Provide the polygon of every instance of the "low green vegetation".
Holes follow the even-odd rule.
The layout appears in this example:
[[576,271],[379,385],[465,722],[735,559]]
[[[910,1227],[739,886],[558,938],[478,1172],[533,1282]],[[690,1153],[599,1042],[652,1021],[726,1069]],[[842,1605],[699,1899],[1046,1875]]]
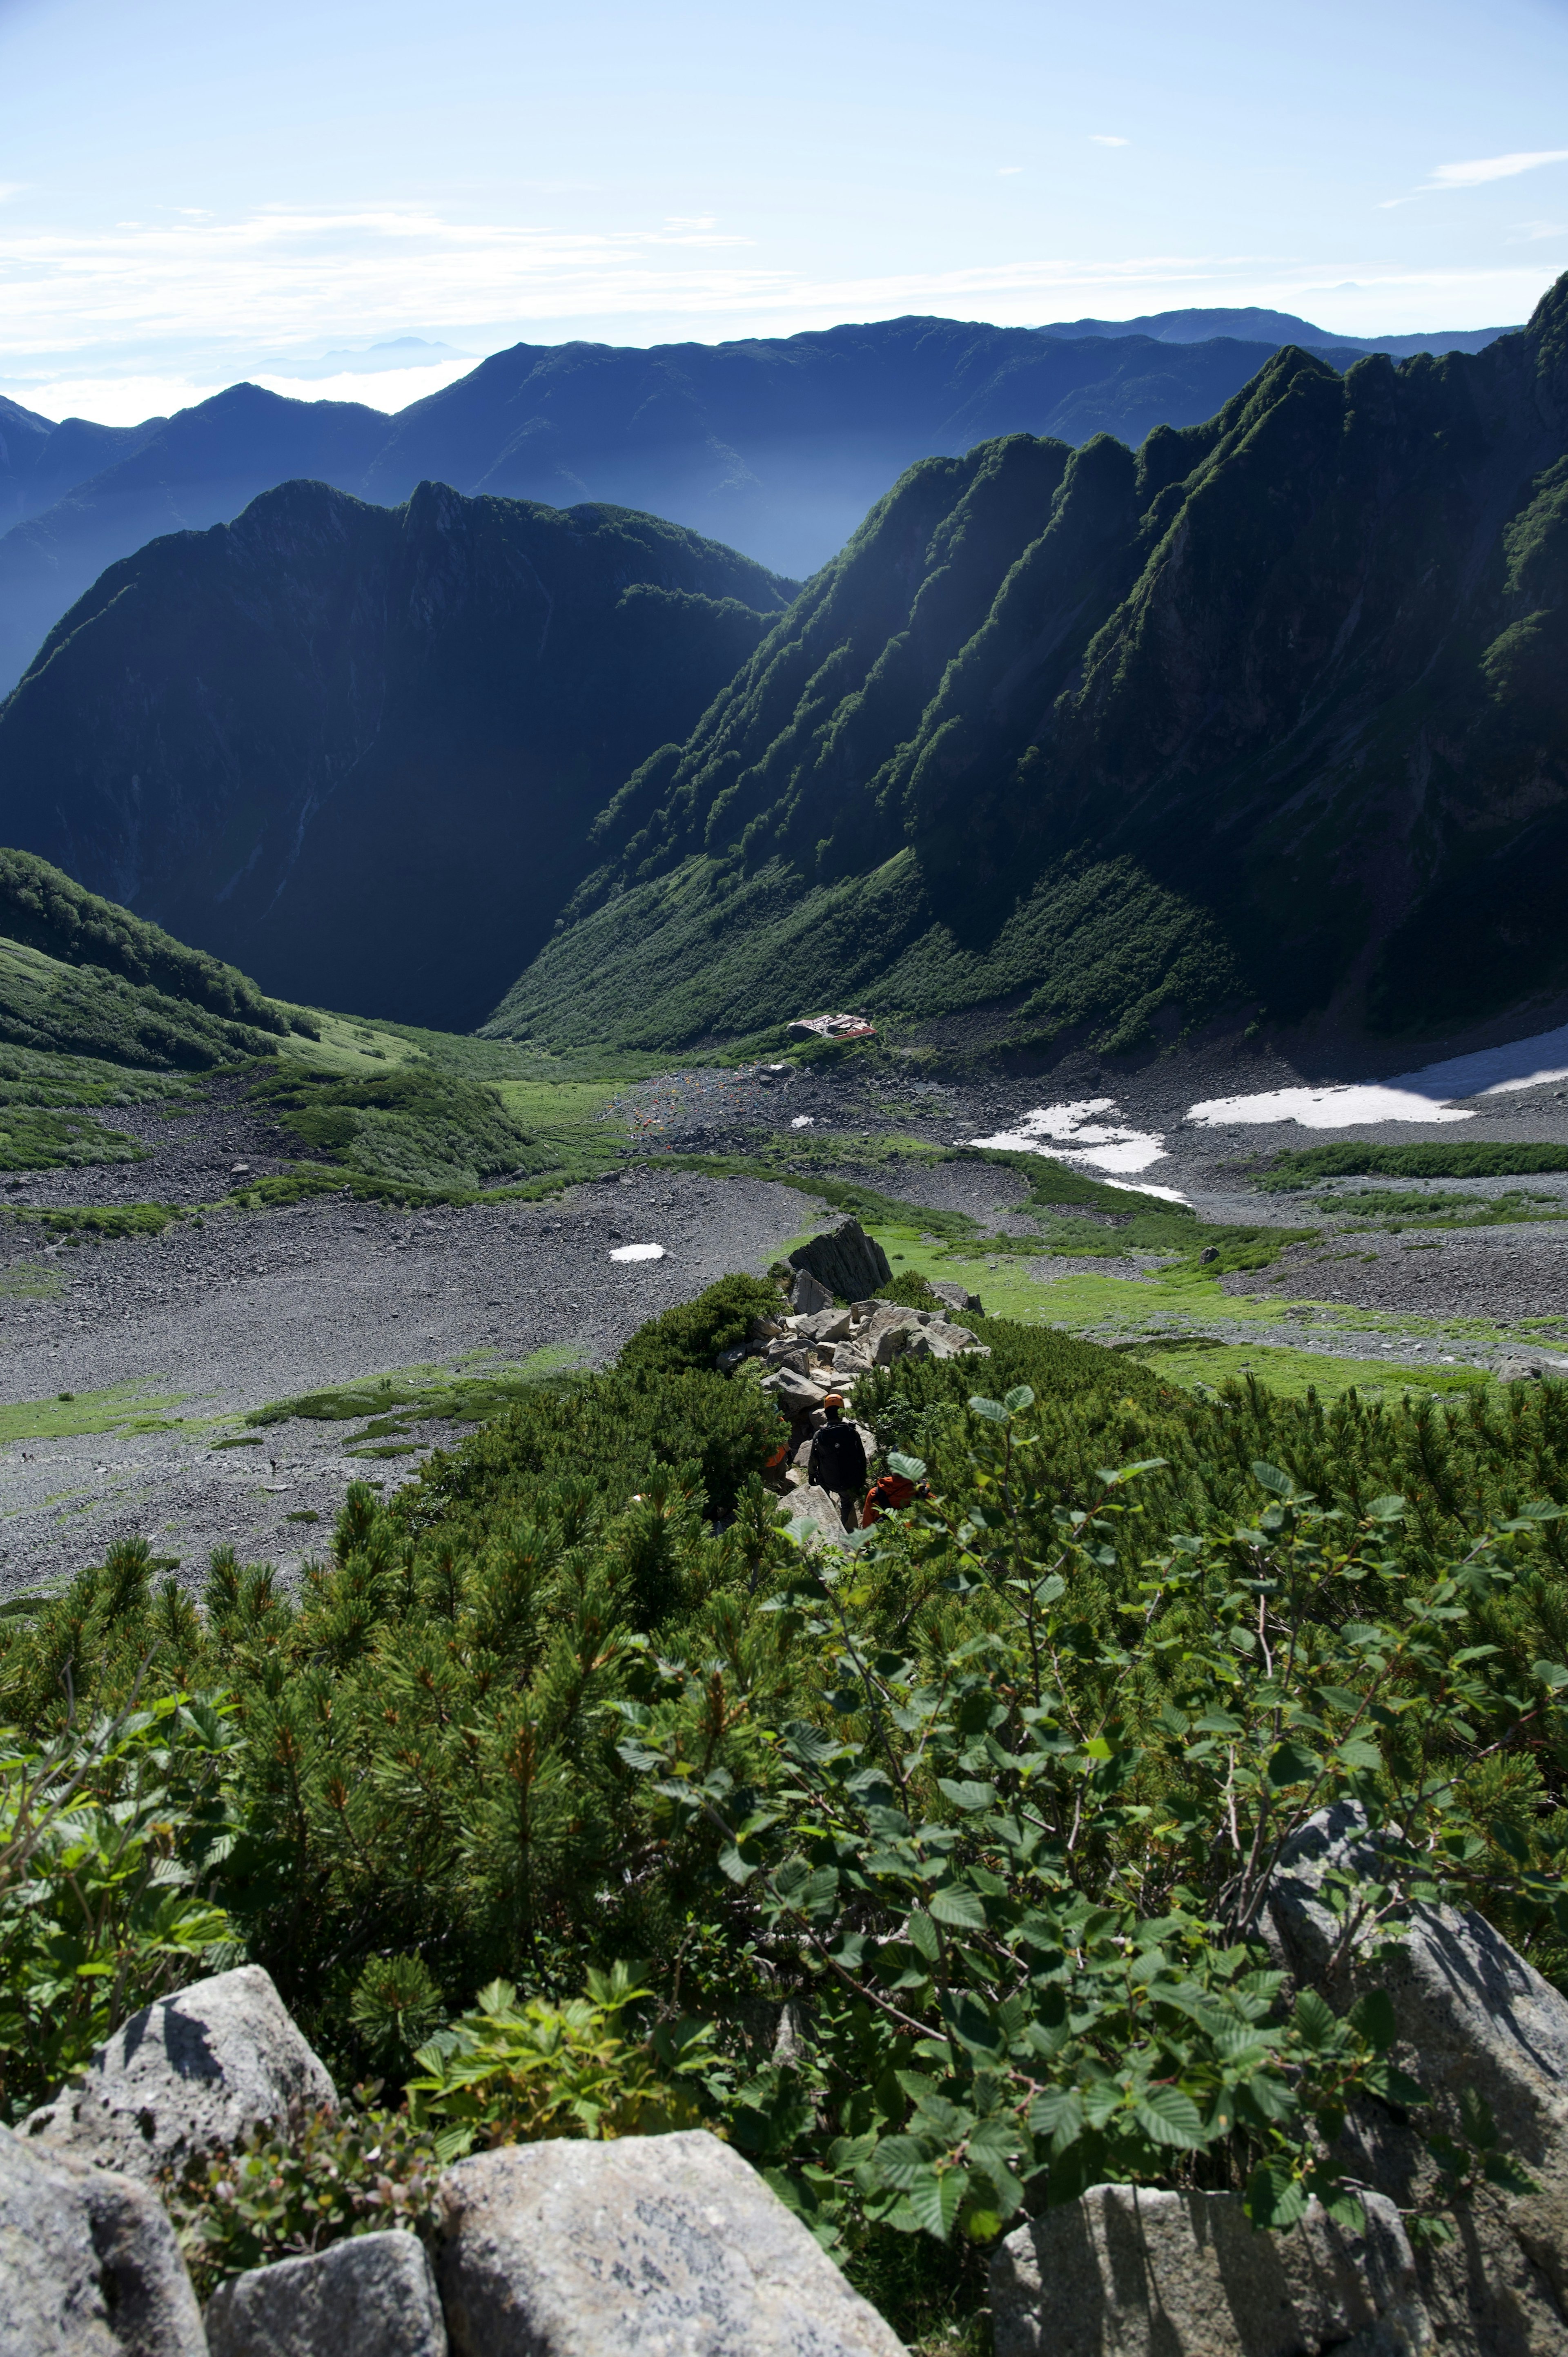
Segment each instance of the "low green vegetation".
[[239,971],[186,945],[113,902],[86,891],[61,871],[25,852],[4,848],[0,853],[0,1039],[24,1049],[143,1068],[199,1070],[264,1051],[281,1037],[311,1037],[317,1027],[308,1013],[270,1001]]
[[432,1368],[410,1370],[273,1403],[247,1414],[246,1424],[263,1427],[293,1419],[325,1422],[349,1422],[367,1416],[381,1419],[398,1416],[399,1426],[385,1421],[367,1427],[366,1436],[384,1437],[405,1423],[422,1421],[485,1422],[528,1397],[539,1383],[569,1374],[580,1361],[568,1346],[549,1346],[515,1364],[460,1372]]
[[1252,1182],[1265,1191],[1295,1191],[1335,1178],[1367,1177],[1421,1178],[1483,1178],[1568,1171],[1568,1146],[1476,1140],[1442,1140],[1394,1145],[1347,1141],[1283,1151],[1255,1175]]
[[[1550,1383],[1445,1404],[1283,1399],[1254,1381],[1189,1394],[1131,1356],[999,1317],[977,1319],[987,1360],[902,1361],[863,1379],[855,1402],[882,1453],[932,1494],[828,1557],[804,1557],[777,1525],[763,1476],[785,1430],[750,1361],[726,1378],[714,1362],[778,1292],[740,1276],[650,1322],[607,1372],[534,1383],[385,1501],[361,1484],[298,1587],[220,1552],[199,1599],[156,1577],[147,1547],[121,1546],[56,1595],[0,1617],[0,1775],[11,1798],[79,1773],[105,1856],[159,1812],[168,1909],[100,1901],[47,1843],[0,1854],[0,2071],[13,2118],[142,1992],[244,1953],[266,1964],[343,2086],[375,2076],[392,2092],[217,2158],[177,2194],[206,2284],[259,2258],[363,2229],[367,2156],[383,2141],[414,2225],[434,2157],[521,2135],[602,2135],[690,2118],[717,2125],[818,2231],[908,2340],[961,2325],[980,2298],[987,2244],[1018,2214],[1100,2179],[1236,2185],[1259,2222],[1287,2223],[1312,2192],[1352,2220],[1333,2123],[1347,2089],[1397,2101],[1421,2125],[1433,2093],[1390,2075],[1386,2010],[1339,2017],[1284,1990],[1257,1929],[1268,1869],[1305,1816],[1339,1796],[1358,1800],[1381,1835],[1390,1889],[1346,1892],[1347,1914],[1440,1896],[1487,1912],[1550,1978],[1567,1978],[1568,1388]],[[774,2050],[783,2005],[803,2027],[790,2060]],[[417,1409],[367,1386],[351,1412]]]
[[157,1388],[157,1377],[125,1382],[94,1391],[62,1393],[50,1399],[0,1405],[0,1445],[30,1440],[60,1439],[111,1433],[163,1432],[175,1427],[169,1411],[178,1406],[184,1395]]

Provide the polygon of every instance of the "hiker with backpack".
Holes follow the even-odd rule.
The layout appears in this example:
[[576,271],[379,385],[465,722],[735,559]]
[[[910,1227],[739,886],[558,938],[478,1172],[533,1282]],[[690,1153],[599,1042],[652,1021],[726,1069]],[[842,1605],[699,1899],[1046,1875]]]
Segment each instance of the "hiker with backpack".
[[867,1465],[864,1445],[856,1427],[843,1421],[843,1400],[841,1394],[829,1394],[823,1401],[825,1420],[812,1440],[807,1464],[807,1480],[834,1497],[846,1529],[854,1527],[854,1504],[865,1481]]

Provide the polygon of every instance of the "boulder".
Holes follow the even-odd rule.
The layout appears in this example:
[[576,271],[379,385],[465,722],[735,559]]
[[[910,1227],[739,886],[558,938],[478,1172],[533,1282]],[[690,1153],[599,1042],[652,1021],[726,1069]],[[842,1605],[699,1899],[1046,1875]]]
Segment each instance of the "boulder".
[[[1484,2185],[1462,2204],[1455,2242],[1416,2254],[1421,2292],[1447,2357],[1568,2357],[1568,2004],[1482,1917],[1469,1910],[1412,1906],[1402,1935],[1378,1956],[1364,1943],[1341,1958],[1340,1925],[1320,1897],[1324,1878],[1332,1871],[1388,1880],[1387,1865],[1358,1804],[1349,1802],[1318,1813],[1286,1846],[1269,1892],[1269,1926],[1282,1960],[1299,1983],[1316,1986],[1341,2012],[1368,1987],[1381,1987],[1392,2002],[1398,2038],[1394,2061],[1428,2091],[1436,2125],[1457,2127],[1461,2095],[1467,2088],[1485,2100],[1498,2126],[1501,2150],[1528,2169],[1539,2190],[1521,2196]],[[1421,2134],[1381,2106],[1368,2106],[1347,2129],[1355,2173],[1411,2212],[1440,2206],[1442,2184]]]
[[207,2357],[200,2313],[172,2226],[156,2195],[131,2178],[68,2159],[0,2127],[0,2350],[14,2357]]
[[983,1315],[982,1297],[961,1283],[954,1280],[932,1280],[929,1289],[951,1309],[956,1312],[969,1311]]
[[849,1340],[852,1330],[852,1313],[846,1308],[840,1309],[830,1305],[827,1308],[798,1319],[796,1331],[804,1340],[820,1348]]
[[787,1365],[764,1377],[760,1388],[775,1396],[786,1414],[793,1419],[821,1406],[830,1385]]
[[457,2162],[444,2176],[445,2233],[436,2261],[448,2332],[460,2357],[902,2357],[902,2343],[740,2156],[703,2131],[599,2142],[558,2139],[492,2151]]
[[813,1548],[828,1543],[842,1544],[846,1533],[840,1508],[829,1492],[808,1481],[802,1486],[794,1488],[780,1501],[780,1510],[788,1522],[787,1534],[803,1547]]
[[284,2117],[294,2108],[315,2109],[338,2101],[332,2080],[287,2013],[267,1972],[247,1965],[194,1985],[134,2015],[94,2055],[78,2087],[68,2088],[25,2121],[21,2134],[56,2151],[151,2182],[158,2170],[199,2151],[236,2141],[247,2128]]
[[796,1275],[790,1295],[791,1308],[798,1313],[809,1315],[833,1307],[833,1295],[832,1289],[821,1282],[809,1267],[802,1266]]
[[210,2357],[446,2357],[447,2339],[434,2276],[423,2244],[411,2232],[388,2230],[345,2240],[317,2253],[259,2268],[227,2281],[214,2294],[205,2313]]
[[891,1281],[891,1267],[880,1245],[865,1235],[857,1220],[850,1217],[789,1254],[791,1267],[808,1270],[832,1295],[852,1300],[875,1292],[876,1287]]
[[1236,2193],[1184,2193],[1104,2184],[1045,2213],[1004,2238],[991,2265],[994,2357],[1413,2357],[1432,2345],[1432,2332],[1418,2298],[1412,2250],[1393,2203],[1369,2196],[1364,2233],[1340,2230],[1314,2201],[1296,2228],[1277,2235],[1254,2231]]

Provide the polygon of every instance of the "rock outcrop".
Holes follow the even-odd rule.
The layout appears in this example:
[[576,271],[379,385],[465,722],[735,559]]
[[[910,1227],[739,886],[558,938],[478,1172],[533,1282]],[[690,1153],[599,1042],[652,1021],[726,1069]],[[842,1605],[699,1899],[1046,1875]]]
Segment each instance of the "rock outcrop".
[[[1426,2090],[1440,2126],[1456,2130],[1466,2091],[1484,2100],[1498,2131],[1499,2149],[1528,2170],[1539,2190],[1513,2195],[1484,2184],[1461,2204],[1454,2242],[1416,2255],[1421,2290],[1446,2357],[1568,2357],[1568,2004],[1485,1920],[1474,1912],[1414,1906],[1402,1938],[1374,1959],[1362,1948],[1340,1959],[1341,1926],[1320,1895],[1326,1875],[1385,1879],[1386,1867],[1358,1805],[1346,1803],[1318,1813],[1287,1847],[1270,1893],[1270,1924],[1283,1961],[1300,1983],[1316,1986],[1342,2012],[1369,1986],[1384,1988],[1392,2002],[1398,2035],[1395,2060]],[[1411,2212],[1435,2207],[1443,2197],[1436,2169],[1422,2136],[1384,2108],[1369,2106],[1355,2117],[1348,2132],[1358,2174]]]
[[1370,2196],[1365,2233],[1353,2235],[1334,2225],[1315,2201],[1296,2229],[1277,2235],[1254,2232],[1236,2194],[1162,2191],[1103,2184],[1015,2231],[1001,2244],[991,2269],[995,2357],[1415,2357],[1432,2345],[1432,2334],[1418,2298],[1412,2253],[1393,2203]]
[[703,2131],[596,2143],[559,2140],[492,2151],[457,2162],[445,2177],[446,2224],[437,2266],[452,2349],[465,2357],[902,2357],[902,2343],[741,2157]]
[[0,2127],[0,2348],[7,2357],[207,2357],[201,2317],[173,2229],[156,2194],[131,2178],[67,2158]]
[[95,2054],[81,2083],[29,2115],[20,2133],[45,2148],[151,2182],[161,2169],[205,2149],[236,2141],[248,2128],[285,2117],[292,2109],[337,2104],[333,2081],[286,2011],[267,1972],[247,1965],[196,1984],[134,2015]]
[[843,1544],[846,1534],[840,1508],[829,1491],[811,1483],[789,1490],[780,1502],[780,1511],[788,1524],[787,1534],[809,1551],[827,1544]]
[[850,1299],[874,1293],[878,1286],[890,1282],[892,1270],[881,1245],[865,1234],[858,1221],[851,1216],[789,1254],[789,1265],[797,1270],[807,1270],[834,1297]]
[[248,2272],[221,2285],[208,2305],[206,2320],[210,2357],[446,2357],[447,2340],[435,2279],[424,2246],[412,2232],[388,2231],[355,2237],[317,2253]]

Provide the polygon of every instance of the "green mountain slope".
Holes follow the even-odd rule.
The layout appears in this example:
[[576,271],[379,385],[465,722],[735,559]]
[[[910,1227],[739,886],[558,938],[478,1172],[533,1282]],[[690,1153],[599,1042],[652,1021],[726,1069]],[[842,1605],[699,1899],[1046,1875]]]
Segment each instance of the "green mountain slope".
[[15,849],[0,848],[0,1039],[20,1049],[152,1070],[201,1070],[240,1056],[265,1055],[293,1032],[312,1029],[309,1018],[268,1001],[246,976],[83,888],[44,861]]
[[289,997],[460,1029],[477,1021],[537,947],[583,871],[586,828],[609,794],[650,749],[693,726],[795,590],[745,557],[658,519],[599,506],[564,511],[424,485],[403,509],[375,509],[318,483],[292,482],[255,500],[234,525],[165,537],[108,570],[53,632],[0,714],[0,833],[185,939],[219,950]]
[[1311,354],[1283,350],[1207,425],[1152,433],[1136,455],[1102,436],[1077,450],[1018,435],[912,468],[766,640],[683,746],[669,745],[630,778],[596,830],[597,866],[488,1028],[505,1035],[663,1046],[745,1033],[829,999],[923,1019],[981,1009],[991,1038],[1046,1044],[1076,1025],[1113,1046],[1253,1001],[1284,1022],[1324,1009],[1387,1032],[1456,1023],[1568,985],[1568,281],[1558,283],[1526,329],[1475,355],[1362,360],[1343,378]]

